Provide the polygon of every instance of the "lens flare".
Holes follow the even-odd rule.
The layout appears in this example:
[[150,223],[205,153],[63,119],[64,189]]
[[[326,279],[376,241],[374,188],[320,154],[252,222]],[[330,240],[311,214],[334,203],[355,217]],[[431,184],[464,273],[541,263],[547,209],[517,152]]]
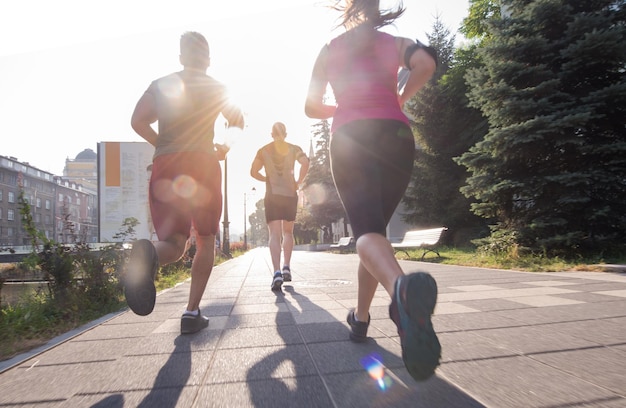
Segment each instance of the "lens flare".
[[158,85],[161,91],[165,95],[170,99],[175,99],[180,97],[184,93],[185,89],[184,82],[177,76],[173,75],[163,79],[162,81],[159,81]]
[[181,175],[176,177],[173,181],[172,186],[173,192],[180,197],[188,199],[193,197],[196,193],[198,187],[196,181],[191,177],[187,175]]
[[313,184],[306,187],[306,196],[308,201],[313,205],[318,205],[323,203],[327,200],[328,194],[325,188],[322,184]]
[[385,367],[382,361],[382,357],[377,353],[373,353],[369,355],[364,357],[360,361],[361,365],[366,369],[371,378],[375,380],[378,386],[382,391],[386,391],[392,385],[392,381],[390,377],[385,373]]

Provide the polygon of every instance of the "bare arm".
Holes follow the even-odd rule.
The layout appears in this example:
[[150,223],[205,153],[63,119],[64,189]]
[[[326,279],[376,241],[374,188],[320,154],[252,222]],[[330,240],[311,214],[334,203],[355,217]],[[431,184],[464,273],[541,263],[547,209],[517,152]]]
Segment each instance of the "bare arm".
[[[401,106],[417,93],[430,80],[436,69],[436,61],[425,49],[417,49],[411,56],[407,67],[410,71],[409,77],[405,86],[402,92],[399,96],[399,101]],[[400,65],[405,66],[404,57],[407,49],[416,43],[414,41],[406,38],[397,38],[400,41],[399,52]]]
[[251,176],[255,179],[259,181],[264,182],[267,180],[266,176],[265,176],[259,172],[263,168],[263,164],[256,156],[251,166],[250,173]]
[[306,155],[302,154],[298,160],[298,161],[300,165],[299,176],[296,182],[297,185],[299,189],[299,187],[303,182],[309,169],[310,161]]
[[157,132],[152,128],[151,124],[157,121],[156,108],[154,98],[150,93],[144,93],[137,103],[131,119],[131,126],[135,132],[155,147],[158,136]]
[[337,107],[325,104],[323,100],[328,82],[326,75],[326,62],[328,51],[328,47],[324,46],[318,55],[312,73],[305,105],[305,113],[308,117],[316,119],[326,119],[331,118],[334,114]]

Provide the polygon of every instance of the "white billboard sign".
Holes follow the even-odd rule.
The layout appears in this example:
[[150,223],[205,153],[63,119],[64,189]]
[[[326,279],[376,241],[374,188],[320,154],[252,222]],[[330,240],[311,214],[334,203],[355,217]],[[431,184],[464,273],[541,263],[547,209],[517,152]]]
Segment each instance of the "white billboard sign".
[[123,230],[124,220],[132,217],[137,219],[139,223],[136,227],[136,238],[156,239],[150,217],[148,193],[148,187],[154,150],[153,146],[146,142],[100,142],[98,146],[98,182],[99,216],[99,242],[109,242],[120,241],[112,237]]

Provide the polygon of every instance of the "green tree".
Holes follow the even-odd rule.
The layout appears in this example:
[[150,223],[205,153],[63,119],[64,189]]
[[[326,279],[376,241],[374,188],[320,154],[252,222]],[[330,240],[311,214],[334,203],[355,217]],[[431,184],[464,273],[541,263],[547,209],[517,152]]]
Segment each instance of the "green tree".
[[314,157],[310,158],[310,165],[307,176],[304,182],[304,189],[308,208],[311,215],[317,223],[317,227],[327,226],[330,229],[332,223],[344,217],[345,213],[333,182],[330,165],[330,153],[329,149],[330,139],[330,127],[327,120],[323,120],[313,125],[313,135],[316,140],[316,151]]
[[296,216],[296,221],[294,227],[294,239],[296,244],[308,244],[312,242],[317,242],[318,238],[319,225],[306,207],[299,207]]
[[623,126],[626,113],[626,41],[624,0],[510,0],[503,2],[506,13],[502,19],[490,19],[490,39],[480,51],[486,68],[472,70],[468,75],[471,91],[470,98],[472,106],[480,109],[489,120],[489,131],[485,138],[460,157],[459,162],[470,170],[471,176],[462,190],[465,195],[477,199],[471,210],[479,216],[496,220],[492,236],[514,236],[515,245],[552,253],[577,254],[587,251],[598,252],[626,241],[626,133]]
[[416,158],[412,178],[403,201],[406,209],[404,220],[411,224],[425,227],[444,225],[448,227],[450,232],[447,236],[451,243],[460,244],[464,243],[480,234],[481,229],[485,229],[484,222],[470,212],[470,200],[461,194],[460,190],[469,174],[466,169],[455,162],[454,158],[464,153],[486,133],[486,122],[479,110],[468,107],[467,88],[464,77],[468,69],[478,65],[474,47],[455,51],[454,44],[455,38],[437,17],[432,33],[428,35],[430,45],[437,50],[439,63],[433,79],[413,98],[407,103],[406,110],[411,118],[417,145]]
[[264,199],[258,200],[255,205],[255,211],[248,217],[250,231],[249,236],[252,244],[257,245],[267,245],[269,238],[269,233],[267,228],[265,214]]
[[469,13],[467,17],[463,21],[460,31],[464,34],[466,38],[471,39],[485,40],[489,38],[490,32],[489,25],[491,21],[499,20],[501,15],[501,0],[470,0]]

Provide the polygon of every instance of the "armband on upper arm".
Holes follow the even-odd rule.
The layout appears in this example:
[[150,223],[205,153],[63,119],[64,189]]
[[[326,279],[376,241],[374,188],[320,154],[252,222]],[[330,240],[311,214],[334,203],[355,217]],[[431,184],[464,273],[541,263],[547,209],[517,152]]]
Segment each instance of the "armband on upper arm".
[[416,43],[406,48],[404,59],[404,63],[407,69],[411,71],[410,61],[411,57],[417,49],[422,49],[426,51],[434,60],[436,65],[438,65],[438,60],[436,51],[434,48],[425,45],[418,40],[416,40]]

